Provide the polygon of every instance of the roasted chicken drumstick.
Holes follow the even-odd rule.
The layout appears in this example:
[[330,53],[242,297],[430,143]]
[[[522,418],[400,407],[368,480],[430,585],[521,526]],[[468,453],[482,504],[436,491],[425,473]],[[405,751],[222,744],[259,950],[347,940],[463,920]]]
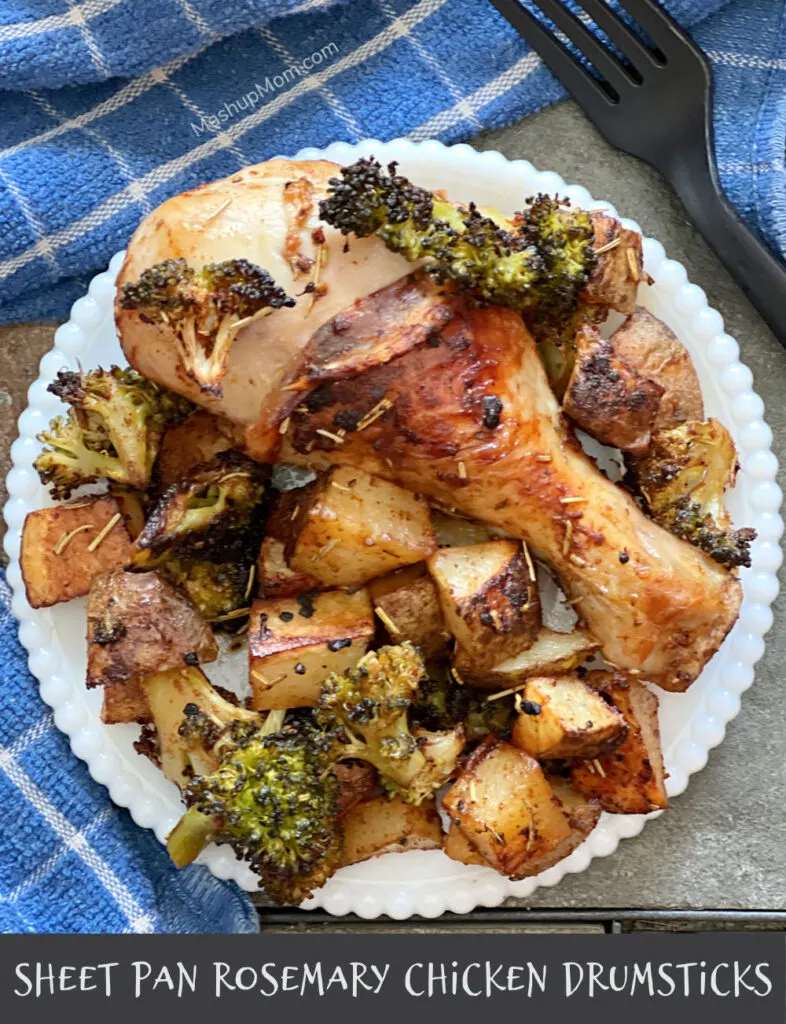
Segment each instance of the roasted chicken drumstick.
[[[640,673],[669,691],[683,691],[694,681],[736,620],[741,598],[740,582],[694,547],[674,537],[644,516],[625,491],[607,479],[584,453],[562,417],[531,335],[516,312],[500,308],[471,308],[456,296],[450,321],[434,327],[425,341],[412,331],[412,348],[391,347],[361,310],[366,301],[384,305],[379,292],[318,331],[304,353],[306,360],[290,387],[291,406],[284,457],[314,465],[321,460],[364,469],[498,527],[525,541],[554,571],[611,663]],[[412,289],[434,288],[413,275]]]

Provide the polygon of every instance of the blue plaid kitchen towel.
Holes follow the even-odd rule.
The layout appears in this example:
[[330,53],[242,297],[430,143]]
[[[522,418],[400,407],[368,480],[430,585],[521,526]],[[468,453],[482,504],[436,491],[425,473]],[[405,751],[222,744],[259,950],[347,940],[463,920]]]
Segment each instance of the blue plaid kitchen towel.
[[[462,140],[485,128],[499,127],[563,97],[563,90],[486,0],[237,0],[231,4],[208,0],[0,0],[0,321],[63,318],[89,280],[127,240],[141,218],[167,197],[272,155],[362,137]],[[0,785],[5,817],[0,863],[0,931],[251,931],[256,927],[250,904],[232,885],[215,880],[197,866],[177,875],[151,833],[136,828],[76,759],[40,699],[25,663],[2,583],[0,602]],[[784,176],[784,133],[786,125],[786,53],[783,0],[667,0],[667,6],[708,52],[715,71],[718,158],[725,188],[744,216],[779,253],[786,255],[786,180]]]

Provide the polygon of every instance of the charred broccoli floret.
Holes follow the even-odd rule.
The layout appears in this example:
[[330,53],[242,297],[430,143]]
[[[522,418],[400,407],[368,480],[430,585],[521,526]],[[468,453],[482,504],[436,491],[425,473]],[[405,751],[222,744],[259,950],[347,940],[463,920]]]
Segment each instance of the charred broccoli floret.
[[454,728],[463,721],[466,716],[469,704],[469,689],[459,685],[452,680],[447,670],[444,671],[432,671],[420,684],[415,696],[410,717],[414,724],[430,731],[448,730]]
[[653,518],[671,532],[698,547],[717,562],[729,569],[750,565],[750,545],[755,538],[755,531],[748,528],[735,530],[724,504],[724,490],[734,484],[737,468],[736,450],[729,433],[717,420],[689,421],[671,430],[654,434],[648,454],[634,463],[634,478]]
[[590,219],[583,211],[570,209],[567,203],[541,194],[529,201],[527,208],[502,224],[482,214],[477,207],[460,208],[426,190],[418,187],[396,172],[396,163],[388,165],[387,171],[372,157],[342,168],[341,178],[331,179],[327,198],[320,203],[320,217],[346,235],[368,236],[375,233],[388,247],[411,261],[426,260],[426,270],[441,281],[449,281],[482,303],[509,306],[521,312],[537,307],[547,307],[552,315],[566,315],[573,310],[594,266],[593,231]]
[[509,735],[515,711],[513,695],[490,700],[488,692],[464,685],[459,685],[447,673],[432,674],[420,685],[411,715],[413,722],[425,729],[434,731],[455,729],[460,724],[463,728],[465,741],[472,742],[482,739],[491,733],[504,738]]
[[120,304],[124,309],[136,310],[148,321],[166,324],[174,330],[179,343],[184,370],[189,377],[198,383],[202,391],[217,396],[221,394],[220,382],[224,376],[231,346],[239,329],[252,321],[277,309],[296,304],[275,282],[267,271],[242,258],[209,264],[197,271],[182,258],[166,260],[144,271],[138,281],[123,286]]
[[312,712],[270,712],[266,718],[233,706],[213,690],[198,669],[184,690],[175,694],[157,681],[144,681],[156,728],[156,755],[171,778],[179,776],[188,810],[167,839],[170,855],[177,866],[188,864],[211,842],[227,843],[253,867],[270,896],[280,902],[301,902],[340,866],[343,837],[339,817],[339,781],[331,769],[339,761],[357,757],[378,767],[389,792],[418,803],[439,788],[452,774],[464,742],[462,729],[438,732],[410,731],[407,714],[419,682],[425,675],[423,663],[412,645],[406,644],[366,655],[346,676],[331,675],[323,684],[319,707]]
[[183,590],[205,620],[211,623],[214,630],[232,632],[246,620],[253,581],[251,574],[255,563],[245,558],[229,562],[213,562],[181,557],[174,553],[168,553],[148,564],[147,568],[155,567],[173,584]]
[[191,403],[147,380],[130,368],[123,369],[113,366],[107,371],[99,369],[85,373],[61,370],[47,389],[70,406],[66,416],[57,416],[37,438],[46,446],[34,463],[43,483],[50,485],[53,497],[67,498],[75,487],[104,478],[141,489],[148,485],[162,435],[168,426],[185,418],[193,409]]
[[261,538],[263,502],[270,473],[269,468],[235,451],[224,451],[194,469],[181,480],[167,489],[153,507],[138,541],[139,548],[156,556],[168,550],[193,557],[217,556],[224,560],[248,547],[250,541],[256,555]]
[[[441,745],[442,736],[414,735],[408,717],[419,685],[426,676],[424,663],[412,644],[405,643],[366,654],[346,675],[330,675],[323,684],[315,719],[325,732],[335,736],[338,744],[336,760],[358,758],[371,764],[378,770],[383,785],[390,795],[398,795],[408,802],[419,803],[443,785],[454,769],[458,753],[449,742]],[[449,748],[453,759],[445,756]]]
[[479,690],[470,690],[468,706],[464,722],[465,734],[468,742],[481,740],[492,734],[504,739],[509,736],[515,715],[515,699],[513,695],[489,699],[489,694]]
[[248,607],[252,585],[254,566],[261,542],[268,468],[234,451],[226,451],[196,468],[181,481],[164,492],[149,514],[145,527],[138,539],[134,565],[141,569],[158,569],[173,583],[185,591],[205,619],[226,629],[240,627],[243,616],[234,614]]
[[267,893],[279,903],[299,903],[329,878],[340,865],[343,838],[338,815],[338,781],[331,771],[333,742],[305,719],[282,725],[277,712],[271,712],[267,723],[255,731],[243,733],[215,770],[190,781],[183,794],[189,809],[167,839],[172,860],[180,867],[191,861],[209,842],[228,843],[258,874]]

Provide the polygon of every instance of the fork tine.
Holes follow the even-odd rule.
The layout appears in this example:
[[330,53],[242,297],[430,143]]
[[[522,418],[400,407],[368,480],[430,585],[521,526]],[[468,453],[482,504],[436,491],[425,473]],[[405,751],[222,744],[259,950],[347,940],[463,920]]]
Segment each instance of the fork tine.
[[553,73],[569,91],[591,119],[602,117],[615,102],[602,87],[595,77],[540,23],[536,17],[516,0],[490,0],[496,9],[529,44]]
[[564,6],[563,0],[533,0],[542,11],[594,66],[613,89],[619,94],[633,83],[627,72],[617,58],[598,39],[591,30],[576,17],[571,10]]
[[619,16],[604,0],[576,0],[580,5],[638,70],[642,71],[649,67],[661,67],[661,65],[643,41]]
[[656,3],[651,0],[618,0],[620,7],[632,16],[643,30],[650,36],[653,41],[663,52],[665,57],[669,55],[669,45],[684,45],[686,41],[684,33],[668,14]]

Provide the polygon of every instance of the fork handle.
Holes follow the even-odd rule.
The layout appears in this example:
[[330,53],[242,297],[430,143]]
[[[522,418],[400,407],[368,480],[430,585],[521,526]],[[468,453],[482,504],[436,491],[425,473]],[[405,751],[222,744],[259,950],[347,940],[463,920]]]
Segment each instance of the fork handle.
[[[704,167],[697,174],[697,164],[683,149],[681,162],[664,170],[694,223],[781,344],[786,348],[786,268],[753,233],[735,212],[722,190],[713,158],[709,162],[703,154]],[[708,177],[712,185],[712,189],[707,189]]]

